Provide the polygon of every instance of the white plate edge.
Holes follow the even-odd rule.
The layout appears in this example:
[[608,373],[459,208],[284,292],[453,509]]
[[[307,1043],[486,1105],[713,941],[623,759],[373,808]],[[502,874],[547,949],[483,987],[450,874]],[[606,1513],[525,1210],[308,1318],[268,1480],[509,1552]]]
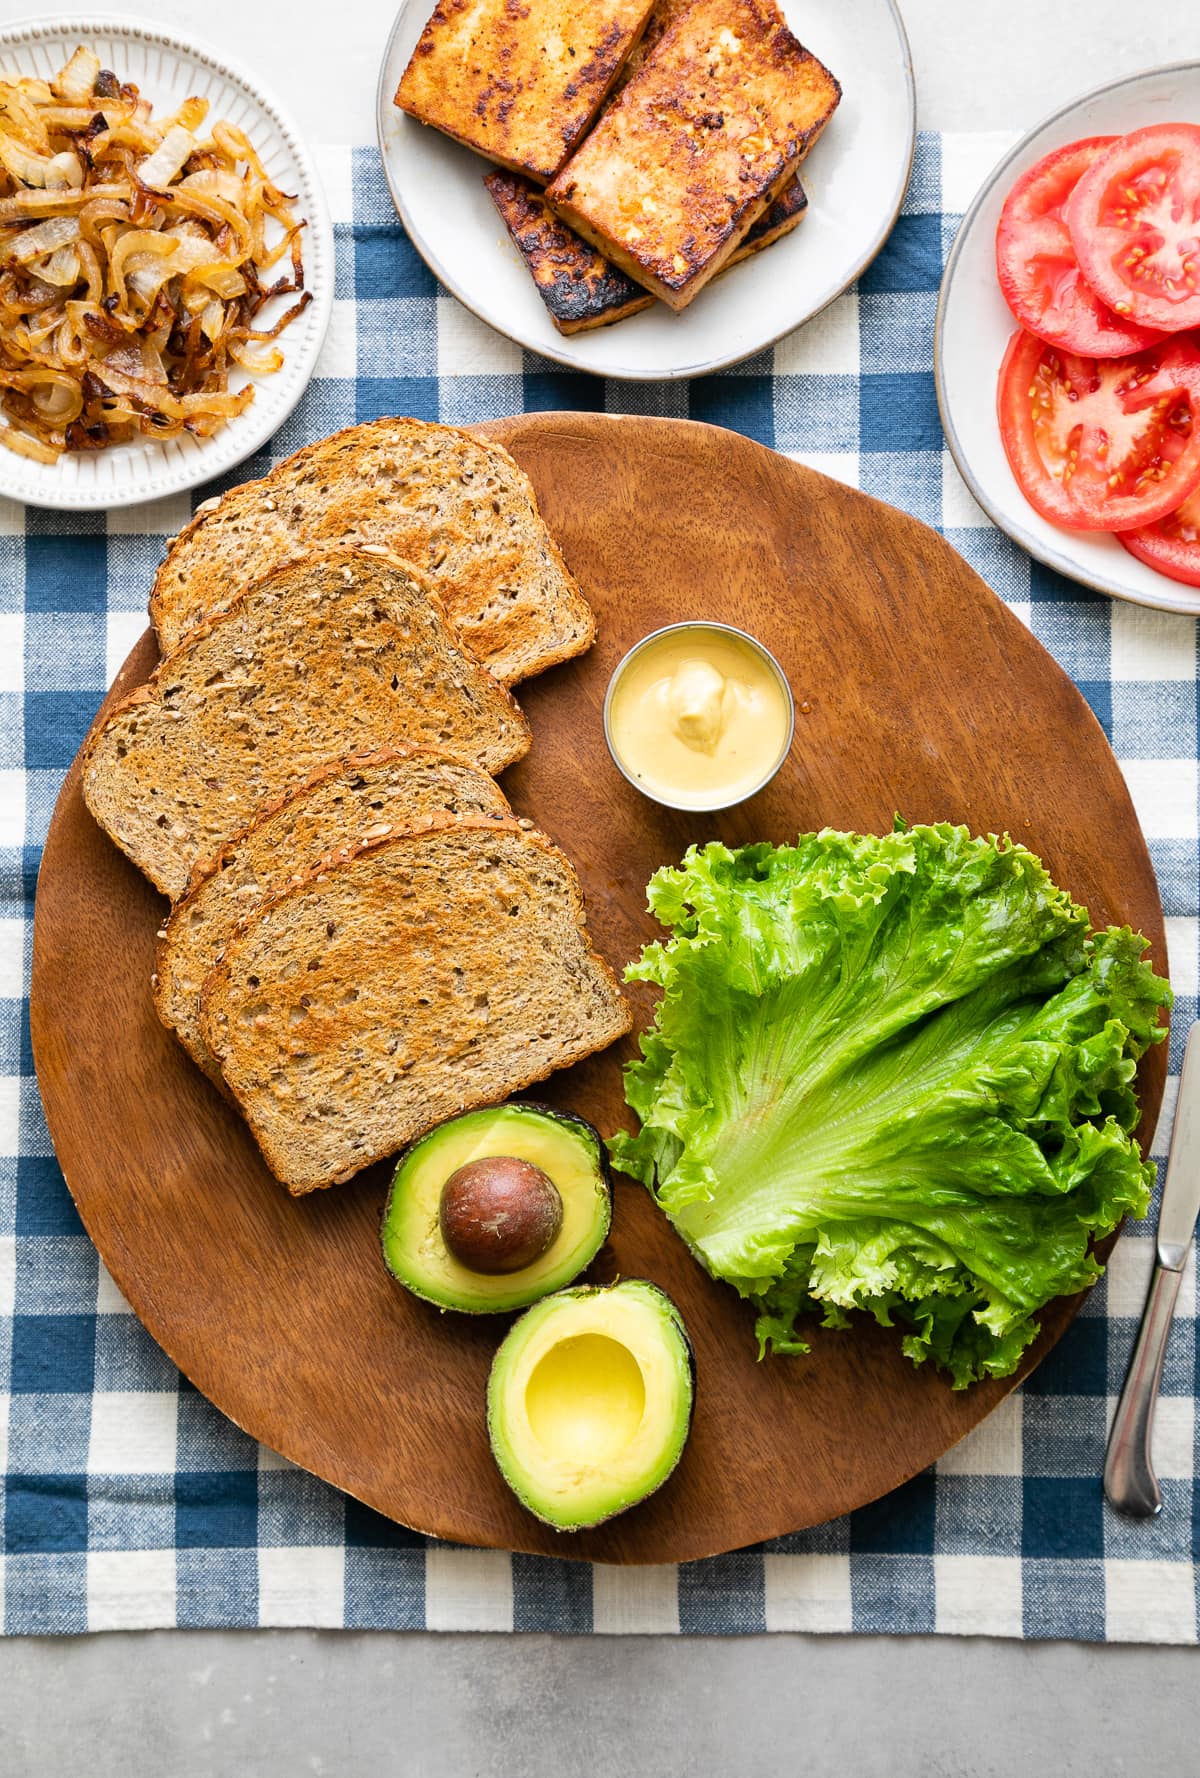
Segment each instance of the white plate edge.
[[995,527],[1037,561],[1082,586],[1123,602],[1180,615],[1200,617],[1200,588],[1189,594],[1182,584],[1162,577],[1165,587],[1181,587],[1180,592],[1154,595],[1097,576],[1044,544],[1040,538],[999,516],[969,466],[964,448],[949,416],[949,400],[944,387],[943,322],[947,296],[968,229],[998,184],[1026,152],[1031,139],[1097,98],[1154,77],[1200,72],[1200,61],[1186,60],[1150,67],[1090,89],[1052,111],[1027,130],[985,177],[961,220],[943,270],[935,313],[933,340],[933,372],[939,417],[949,453],[972,498]]
[[310,283],[307,260],[305,288],[311,291],[309,342],[303,357],[291,361],[301,367],[294,393],[262,425],[250,426],[244,438],[237,439],[234,454],[213,462],[204,457],[205,446],[229,442],[223,430],[203,442],[192,465],[157,484],[143,461],[130,462],[136,485],[89,490],[5,486],[3,471],[9,466],[0,458],[0,495],[25,506],[56,511],[103,511],[145,504],[185,493],[233,469],[255,453],[290,417],[311,383],[332,319],[336,271],[333,224],[317,161],[289,112],[246,65],[201,38],[183,37],[149,19],[130,13],[87,13],[24,17],[0,26],[0,53],[8,46],[74,35],[86,40],[88,32],[133,38],[205,65],[219,77],[243,88],[253,103],[267,113],[308,184],[315,200],[307,214],[309,236],[319,248],[314,258],[327,269],[318,283]]
[[901,212],[912,173],[917,137],[916,90],[911,46],[897,0],[885,0],[898,38],[906,91],[907,143],[894,203],[889,202],[885,224],[855,268],[804,317],[744,350],[688,366],[650,369],[608,366],[598,369],[571,356],[566,345],[534,344],[518,333],[496,328],[444,274],[435,255],[421,242],[413,228],[394,179],[386,142],[385,123],[391,118],[392,96],[384,80],[404,17],[416,0],[402,0],[385,43],[376,89],[376,130],[378,151],[392,201],[412,245],[440,286],[490,330],[499,332],[525,350],[579,374],[625,382],[669,382],[684,381],[725,370],[770,347],[807,324],[826,309],[860,277],[886,245]]

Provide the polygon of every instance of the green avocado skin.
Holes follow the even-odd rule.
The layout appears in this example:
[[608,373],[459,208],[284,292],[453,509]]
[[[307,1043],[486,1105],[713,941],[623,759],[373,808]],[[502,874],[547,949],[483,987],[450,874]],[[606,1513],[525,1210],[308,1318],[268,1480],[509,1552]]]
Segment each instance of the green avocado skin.
[[[527,1511],[554,1529],[564,1533],[595,1528],[649,1498],[672,1476],[684,1453],[693,1421],[696,1386],[696,1362],[693,1344],[678,1306],[661,1288],[645,1278],[631,1278],[606,1286],[584,1285],[562,1290],[530,1308],[513,1325],[492,1362],[487,1391],[486,1424],[490,1447],[501,1476]],[[514,1451],[509,1424],[511,1413],[508,1383],[514,1356],[533,1330],[555,1314],[570,1315],[572,1304],[624,1295],[638,1297],[657,1314],[665,1360],[675,1371],[674,1414],[662,1425],[661,1436],[645,1469],[629,1473],[618,1494],[597,1509],[581,1511],[570,1505],[558,1509],[539,1496],[537,1483]]]
[[[611,1179],[606,1144],[595,1127],[579,1116],[533,1102],[522,1101],[465,1113],[439,1124],[411,1145],[398,1160],[383,1214],[381,1236],[384,1262],[391,1275],[412,1294],[442,1310],[471,1314],[501,1314],[523,1309],[571,1283],[592,1262],[610,1232],[612,1209]],[[444,1182],[464,1161],[482,1154],[508,1155],[535,1163],[553,1180],[564,1202],[563,1226],[556,1240],[541,1258],[515,1274],[491,1275],[470,1272],[447,1254],[438,1226],[438,1207]]]

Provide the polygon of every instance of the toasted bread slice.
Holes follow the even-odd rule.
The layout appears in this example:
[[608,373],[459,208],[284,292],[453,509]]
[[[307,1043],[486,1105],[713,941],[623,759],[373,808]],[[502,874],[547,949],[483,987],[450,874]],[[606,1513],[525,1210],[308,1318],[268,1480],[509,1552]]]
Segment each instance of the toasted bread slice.
[[200,989],[236,928],[262,901],[337,851],[460,814],[503,820],[512,818],[508,802],[492,778],[476,768],[430,749],[391,749],[331,761],[266,810],[219,852],[195,867],[184,896],[173,908],[160,940],[153,986],[156,1009],[163,1023],[174,1030],[193,1059],[210,1077],[219,1078],[217,1065],[204,1043],[200,1027]]
[[605,99],[648,19],[652,0],[439,0],[403,76],[394,101],[402,110],[507,167],[543,183],[552,178],[580,140]]
[[[484,182],[527,266],[554,325],[564,336],[609,325],[650,307],[656,299],[609,263],[597,250],[558,220],[540,190],[506,170],[486,174]],[[798,179],[793,178],[751,230],[727,263],[726,270],[775,241],[800,223],[808,203]]]
[[508,692],[457,645],[428,582],[416,570],[381,551],[339,550],[286,565],[254,584],[161,662],[148,683],[119,704],[88,744],[83,761],[83,795],[94,817],[157,887],[174,899],[184,892],[194,865],[229,840],[260,810],[332,757],[397,743],[433,746],[496,773],[529,749],[529,726]]
[[631,1015],[609,967],[589,947],[581,889],[570,863],[543,835],[516,825],[458,818],[445,826],[384,839],[319,868],[263,904],[231,941],[202,987],[202,1034],[276,1177],[297,1195],[344,1180],[450,1115],[498,1100],[612,1043],[630,1029]]
[[841,99],[838,81],[792,36],[773,0],[695,0],[668,27],[644,63],[546,191],[558,215],[629,276],[678,311],[684,309],[730,258],[749,230],[784,188]]
[[178,537],[157,574],[149,607],[164,653],[243,584],[306,552],[349,544],[379,544],[430,574],[457,635],[503,684],[510,684],[588,649],[594,637],[594,616],[540,517],[531,484],[506,450],[453,428],[402,418],[387,418],[343,430],[292,455],[261,480],[236,487],[198,515]]

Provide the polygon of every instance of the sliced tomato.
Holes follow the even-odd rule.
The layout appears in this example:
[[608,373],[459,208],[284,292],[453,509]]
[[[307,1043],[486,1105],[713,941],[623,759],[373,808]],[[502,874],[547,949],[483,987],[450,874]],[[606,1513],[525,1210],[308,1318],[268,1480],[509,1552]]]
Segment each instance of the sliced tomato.
[[1161,573],[1184,584],[1200,587],[1200,491],[1196,491],[1174,512],[1141,530],[1121,534],[1119,540],[1130,553]]
[[1020,329],[1010,342],[999,374],[998,409],[1003,444],[1013,473],[1032,507],[1052,522],[1074,529],[1129,531],[1151,524],[1178,508],[1200,483],[1200,350],[1182,339],[1131,358],[1103,361],[1064,353]]
[[1064,214],[1065,206],[1080,178],[1116,137],[1103,136],[1080,140],[1053,151],[1020,176],[1005,201],[997,231],[997,271],[1002,292],[1015,317],[1027,330],[1067,351],[1095,357],[1119,357],[1139,351],[1161,340],[1162,334],[1121,319],[1099,299],[1083,278]]
[[1129,133],[1101,152],[1080,178],[1066,205],[1066,220],[1083,275],[1098,297],[1125,320],[1174,333],[1200,324],[1200,125],[1176,123],[1155,125]]

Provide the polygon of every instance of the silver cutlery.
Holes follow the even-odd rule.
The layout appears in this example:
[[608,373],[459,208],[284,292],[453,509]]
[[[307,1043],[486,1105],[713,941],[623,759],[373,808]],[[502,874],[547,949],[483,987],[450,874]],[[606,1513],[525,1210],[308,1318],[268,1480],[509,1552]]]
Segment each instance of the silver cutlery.
[[1105,1494],[1114,1508],[1132,1517],[1151,1518],[1162,1509],[1161,1491],[1151,1463],[1153,1420],[1172,1320],[1200,1206],[1200,1021],[1195,1021],[1188,1033],[1156,1235],[1156,1258],[1143,1317],[1109,1437],[1103,1478]]

